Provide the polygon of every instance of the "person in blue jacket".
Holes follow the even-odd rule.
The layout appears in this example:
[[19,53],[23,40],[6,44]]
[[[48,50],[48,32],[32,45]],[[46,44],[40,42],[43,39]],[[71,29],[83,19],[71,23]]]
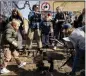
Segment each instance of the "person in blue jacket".
[[49,15],[45,15],[44,19],[41,21],[40,26],[41,24],[42,34],[42,39],[43,47],[44,47],[48,48],[49,46],[48,47],[49,43],[49,37],[50,33],[53,33],[53,28],[51,20],[51,16]]
[[38,47],[37,48],[39,51],[42,47],[41,36],[41,32],[39,24],[40,24],[41,20],[41,15],[39,11],[39,6],[37,5],[33,5],[32,10],[29,14],[28,17],[29,22],[30,21],[29,27],[28,40],[29,41],[28,44],[28,48],[31,49],[32,47],[32,43],[34,36],[35,36]]

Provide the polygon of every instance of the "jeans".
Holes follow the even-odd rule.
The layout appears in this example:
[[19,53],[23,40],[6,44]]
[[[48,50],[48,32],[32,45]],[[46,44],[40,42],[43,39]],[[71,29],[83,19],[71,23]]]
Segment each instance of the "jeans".
[[72,70],[72,74],[75,74],[77,67],[78,64],[80,59],[83,57],[85,58],[85,50],[79,49],[77,49],[76,52],[76,54],[74,58],[73,66]]
[[42,40],[43,46],[49,45],[49,35],[47,35],[43,34],[42,36]]

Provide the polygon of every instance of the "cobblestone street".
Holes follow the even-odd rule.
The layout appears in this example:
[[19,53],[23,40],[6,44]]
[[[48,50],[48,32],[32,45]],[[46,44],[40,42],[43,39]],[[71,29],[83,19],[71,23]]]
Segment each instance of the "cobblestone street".
[[[8,75],[13,76],[41,76],[41,75],[41,72],[37,71],[37,68],[34,62],[33,61],[33,57],[26,56],[23,54],[24,55],[20,55],[21,62],[22,61],[24,61],[28,63],[22,68],[18,68],[16,62],[15,64],[15,60],[13,58],[11,61],[8,67],[9,71],[10,69],[11,71],[9,74],[5,75],[0,75],[1,76],[10,76]],[[69,63],[70,65],[71,61],[69,62],[60,69],[58,68],[67,60],[66,57],[66,52],[65,54],[64,49],[60,48],[57,48],[57,51],[53,51],[52,49],[43,49],[46,50],[52,53],[52,56],[58,55],[57,56],[57,60],[54,60],[54,71],[52,72],[47,72],[46,74],[42,75],[43,76],[68,76],[64,73],[71,72],[71,64],[70,66],[68,65]],[[49,65],[48,61],[44,60],[45,65],[47,68],[50,64]],[[77,72],[77,76],[82,76],[78,74],[80,73],[78,72]],[[55,55],[54,54],[55,52]]]

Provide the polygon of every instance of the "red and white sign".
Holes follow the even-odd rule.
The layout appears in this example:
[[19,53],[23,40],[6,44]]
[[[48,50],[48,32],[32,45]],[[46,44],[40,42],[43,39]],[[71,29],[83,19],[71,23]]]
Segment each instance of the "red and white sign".
[[42,2],[41,8],[43,11],[47,11],[50,10],[50,4],[48,2],[44,2],[43,4]]

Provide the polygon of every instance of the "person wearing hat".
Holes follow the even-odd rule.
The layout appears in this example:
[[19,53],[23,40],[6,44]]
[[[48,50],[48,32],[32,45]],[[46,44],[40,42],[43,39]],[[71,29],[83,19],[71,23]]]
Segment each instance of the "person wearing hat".
[[5,74],[11,72],[6,68],[8,63],[11,59],[11,55],[14,57],[17,63],[19,68],[20,68],[25,65],[26,65],[26,62],[24,62],[20,61],[19,56],[18,58],[19,54],[17,50],[18,48],[18,30],[20,25],[20,21],[13,19],[12,21],[7,24],[6,29],[3,35],[2,41],[2,45],[4,54],[2,67],[0,67],[1,69],[0,68],[0,73]]
[[34,35],[35,36],[38,47],[38,51],[39,50],[42,48],[41,35],[40,25],[41,19],[41,14],[39,12],[39,6],[37,5],[33,5],[32,9],[32,13],[31,11],[29,15],[28,14],[28,19],[30,22],[29,27],[28,40],[29,40],[28,44],[28,48],[31,49],[32,47],[32,43]]
[[[72,71],[67,75],[72,76],[76,76],[77,66],[78,64],[79,66],[80,60],[81,59],[83,59],[85,62],[85,26],[81,27],[78,28],[73,30],[69,37],[63,38],[65,41],[70,41],[73,45],[73,46],[75,49],[75,53],[74,60],[72,68]],[[85,65],[85,64],[84,63],[84,65]]]
[[68,23],[63,24],[62,27],[62,31],[64,36],[62,37],[70,36],[68,34],[68,30],[72,28],[73,28],[71,24],[67,22]]
[[[77,66],[80,62],[80,59],[83,59],[85,62],[85,26],[78,28],[73,31],[69,38],[70,40],[73,44],[75,48],[76,52],[74,59],[72,70],[72,72],[70,74],[71,76],[76,75]],[[84,65],[85,65],[85,64],[84,63]]]

